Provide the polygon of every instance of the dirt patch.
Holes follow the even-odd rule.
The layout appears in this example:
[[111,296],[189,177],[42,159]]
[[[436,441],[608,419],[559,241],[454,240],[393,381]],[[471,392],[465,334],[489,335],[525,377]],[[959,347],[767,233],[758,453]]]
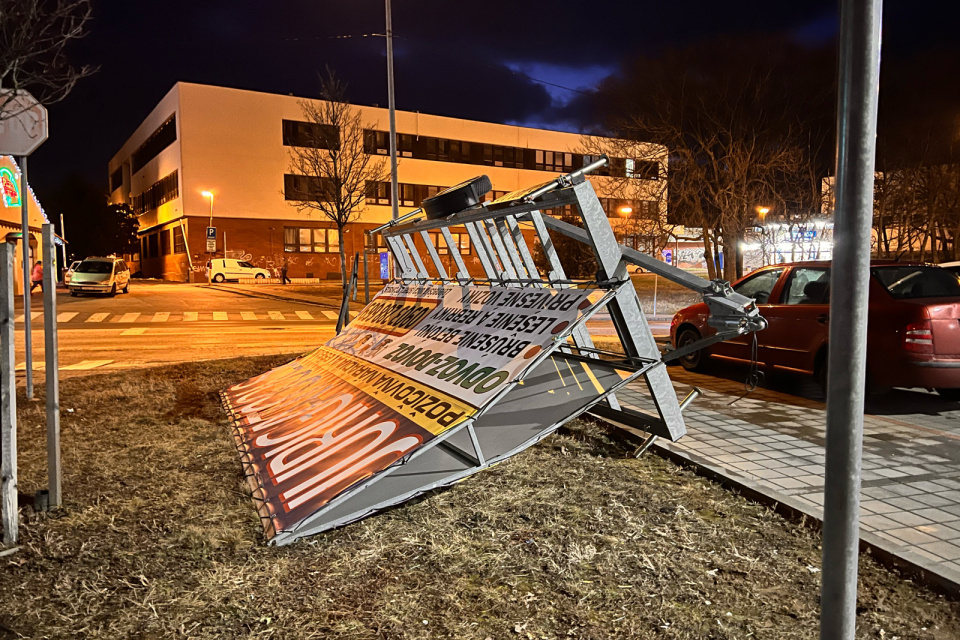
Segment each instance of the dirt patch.
[[[820,536],[660,458],[646,456],[638,460],[597,425],[580,421],[508,462],[446,490],[387,513],[284,548],[266,547],[226,422],[214,398],[217,390],[284,361],[276,357],[189,364],[63,381],[63,435],[65,510],[50,515],[24,511],[20,552],[0,560],[0,637],[89,638],[628,638],[811,638],[817,635]],[[943,639],[960,638],[960,605],[907,581],[862,556],[858,638]],[[29,494],[44,486],[43,403],[21,408],[21,489]]]

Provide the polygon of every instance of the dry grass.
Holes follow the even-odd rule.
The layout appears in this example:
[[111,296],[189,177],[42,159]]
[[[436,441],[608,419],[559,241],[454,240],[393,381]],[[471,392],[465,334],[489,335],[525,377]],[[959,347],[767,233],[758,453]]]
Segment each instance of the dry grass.
[[[819,535],[652,455],[636,460],[596,426],[581,421],[514,459],[443,492],[339,530],[284,548],[266,547],[215,392],[282,360],[274,357],[186,365],[67,380],[63,384],[63,431],[66,503],[63,511],[46,516],[25,508],[21,552],[0,560],[0,638],[477,638],[809,638],[817,636]],[[862,558],[860,638],[960,638],[960,607]],[[25,493],[39,489],[43,474],[42,403],[21,410],[21,487]]]

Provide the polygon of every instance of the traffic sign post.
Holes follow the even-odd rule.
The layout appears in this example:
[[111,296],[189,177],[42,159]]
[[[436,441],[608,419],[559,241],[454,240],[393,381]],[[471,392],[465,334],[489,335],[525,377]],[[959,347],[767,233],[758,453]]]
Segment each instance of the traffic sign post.
[[0,155],[20,156],[21,180],[21,242],[23,277],[24,323],[26,379],[26,395],[28,399],[33,399],[33,389],[30,290],[31,281],[30,274],[31,267],[30,258],[28,207],[30,196],[27,180],[27,157],[48,139],[48,120],[46,108],[35,99],[28,91],[6,89],[0,91]]
[[216,227],[208,226],[206,229],[206,251],[209,253],[216,253],[216,237],[217,231]]

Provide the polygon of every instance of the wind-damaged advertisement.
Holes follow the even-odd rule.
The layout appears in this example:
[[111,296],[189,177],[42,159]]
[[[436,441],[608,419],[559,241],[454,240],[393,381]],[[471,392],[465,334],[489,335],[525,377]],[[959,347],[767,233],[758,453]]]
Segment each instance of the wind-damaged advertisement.
[[477,415],[566,336],[604,293],[589,289],[515,288],[445,285],[408,285],[396,283],[386,286],[341,334],[302,358],[227,389],[222,396],[233,421],[238,446],[268,537],[295,530],[298,524],[320,509],[332,508],[340,496],[413,454],[425,444]]

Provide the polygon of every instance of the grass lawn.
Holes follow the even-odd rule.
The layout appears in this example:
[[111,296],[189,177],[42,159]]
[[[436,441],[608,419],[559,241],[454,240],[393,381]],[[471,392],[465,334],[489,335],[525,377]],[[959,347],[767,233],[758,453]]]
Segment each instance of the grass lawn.
[[[817,636],[820,550],[818,534],[653,455],[635,459],[598,426],[581,421],[505,463],[446,490],[367,520],[282,548],[266,547],[217,394],[218,390],[285,360],[273,357],[188,364],[64,380],[62,393],[65,509],[41,515],[24,506],[20,551],[0,559],[0,638],[188,638],[530,638],[813,638]],[[952,639],[960,638],[960,605],[899,577],[865,556],[861,560],[859,638]],[[20,403],[21,490],[28,495],[44,486],[43,402]]]

